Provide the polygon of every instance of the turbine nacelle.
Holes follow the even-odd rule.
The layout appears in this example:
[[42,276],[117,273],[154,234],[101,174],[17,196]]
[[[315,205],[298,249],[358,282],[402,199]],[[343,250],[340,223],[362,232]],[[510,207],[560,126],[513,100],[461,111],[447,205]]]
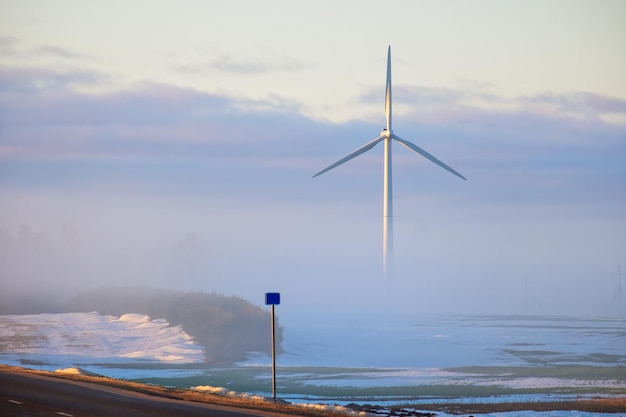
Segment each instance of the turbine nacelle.
[[388,139],[392,137],[393,133],[393,131],[391,130],[386,129],[388,128],[383,128],[380,136],[385,138]]

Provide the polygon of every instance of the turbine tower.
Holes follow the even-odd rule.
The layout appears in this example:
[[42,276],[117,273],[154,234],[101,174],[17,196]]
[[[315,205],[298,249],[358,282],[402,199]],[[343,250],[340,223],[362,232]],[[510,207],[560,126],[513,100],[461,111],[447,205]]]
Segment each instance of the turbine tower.
[[392,130],[392,103],[391,70],[391,54],[389,45],[388,49],[386,83],[385,104],[386,126],[378,137],[370,141],[339,160],[313,175],[314,178],[362,154],[371,149],[380,142],[384,140],[384,169],[383,204],[383,269],[386,277],[391,277],[393,269],[392,265],[393,255],[393,216],[392,193],[392,151],[391,144],[393,139],[411,150],[417,153],[462,179],[466,181],[466,178],[456,171],[421,148],[411,142],[403,139],[397,135]]

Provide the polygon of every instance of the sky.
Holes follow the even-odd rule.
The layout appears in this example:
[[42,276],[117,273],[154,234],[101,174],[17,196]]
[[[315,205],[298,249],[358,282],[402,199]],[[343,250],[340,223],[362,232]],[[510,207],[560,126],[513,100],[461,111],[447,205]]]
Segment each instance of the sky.
[[[418,313],[619,315],[619,266],[626,273],[626,29],[626,3],[619,1],[332,1],[304,2],[268,1],[27,1],[0,3],[0,291],[56,296],[105,285],[135,285],[234,294],[263,305],[265,292],[282,292],[280,311],[285,315],[328,310],[347,315],[376,311]],[[314,180],[312,175],[379,134],[384,125],[386,53],[391,44],[395,133],[423,148],[468,178],[466,182],[397,144],[393,146],[395,274],[392,280],[382,277],[382,145]]]

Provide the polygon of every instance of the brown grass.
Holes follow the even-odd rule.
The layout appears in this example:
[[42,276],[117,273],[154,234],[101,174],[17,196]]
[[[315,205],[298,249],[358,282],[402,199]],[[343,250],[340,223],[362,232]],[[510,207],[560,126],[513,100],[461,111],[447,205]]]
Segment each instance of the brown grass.
[[626,412],[626,398],[598,398],[594,399],[569,400],[550,402],[525,402],[503,403],[489,403],[457,404],[453,403],[425,404],[421,404],[417,407],[421,410],[438,411],[445,412],[451,414],[483,414],[504,412],[531,411],[545,412],[558,410],[571,411],[580,411],[596,413],[621,413]]

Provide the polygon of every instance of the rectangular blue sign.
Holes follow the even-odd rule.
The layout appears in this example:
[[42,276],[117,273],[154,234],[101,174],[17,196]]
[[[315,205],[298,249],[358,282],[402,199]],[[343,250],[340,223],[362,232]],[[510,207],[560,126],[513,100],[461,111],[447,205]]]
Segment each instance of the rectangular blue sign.
[[280,303],[280,293],[266,293],[265,296],[265,304],[268,305],[279,305]]

